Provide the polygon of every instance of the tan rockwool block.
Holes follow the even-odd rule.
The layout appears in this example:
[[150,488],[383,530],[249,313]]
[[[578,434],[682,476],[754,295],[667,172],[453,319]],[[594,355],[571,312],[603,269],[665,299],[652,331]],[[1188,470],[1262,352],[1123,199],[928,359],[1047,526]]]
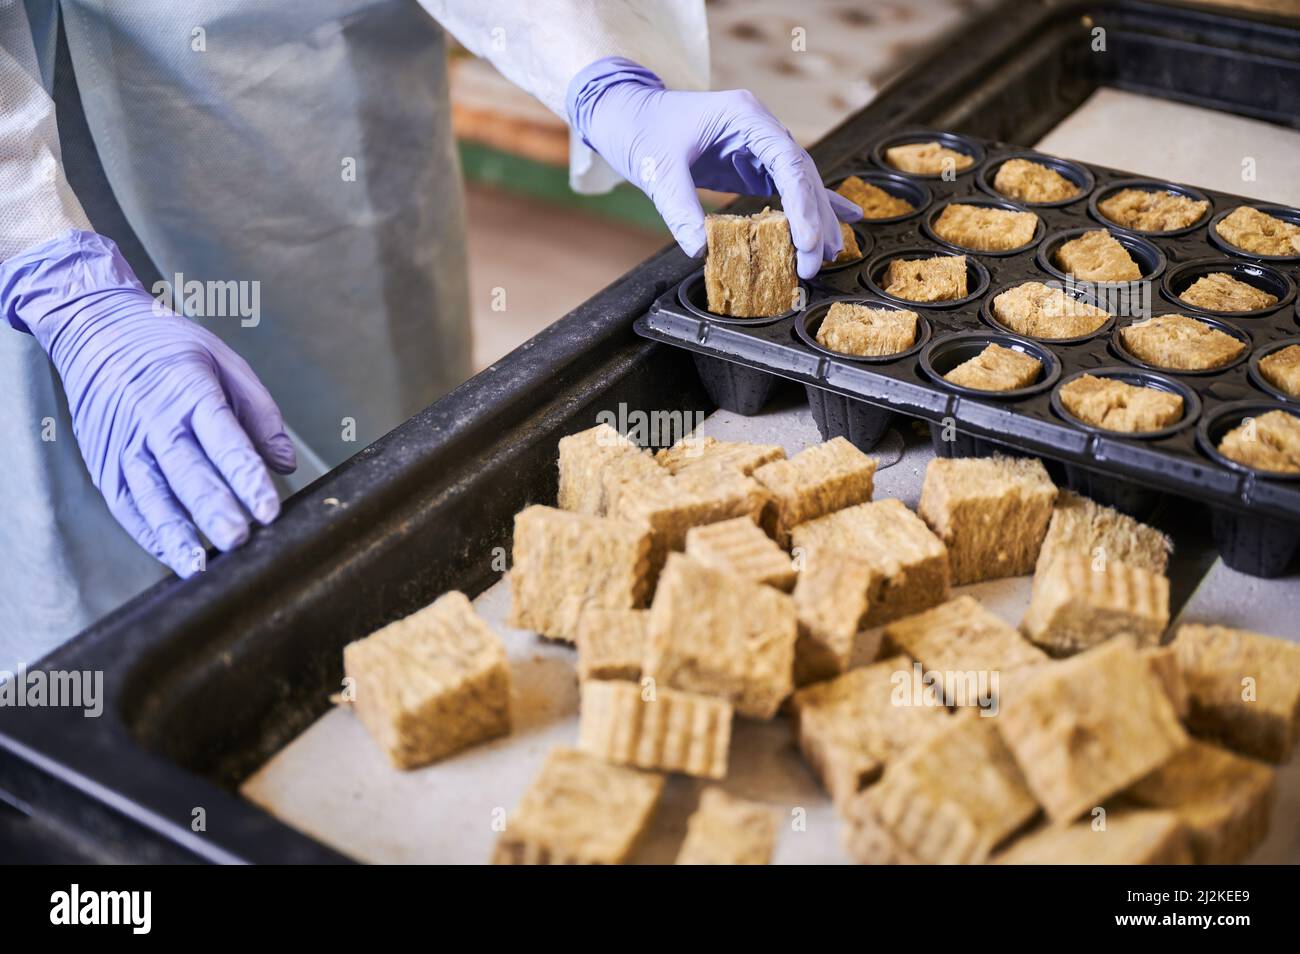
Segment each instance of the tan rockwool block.
[[848,224],[841,222],[838,223],[842,241],[842,248],[835,258],[823,264],[842,264],[860,259],[863,254],[858,244],[856,234]]
[[851,505],[871,500],[876,460],[863,453],[841,436],[830,441],[807,447],[791,458],[766,464],[755,470],[754,477],[766,488],[772,500],[764,519],[778,543],[788,545],[790,530],[797,525]]
[[820,557],[816,554],[805,554],[803,567],[798,576],[793,595],[799,627],[795,665],[795,686],[802,686],[843,673],[849,668],[856,635],[866,624],[869,595],[879,576],[871,563],[851,554],[829,552]]
[[1081,191],[1080,187],[1054,170],[1042,164],[1023,159],[1014,158],[1001,163],[993,181],[994,189],[1002,195],[1024,202],[1040,203],[1060,201],[1074,197]]
[[857,356],[886,356],[904,351],[915,345],[918,316],[914,311],[888,309],[837,301],[832,304],[817,329],[816,341],[825,348],[845,354]]
[[1142,276],[1141,270],[1122,243],[1103,228],[1086,232],[1079,237],[1062,244],[1056,252],[1056,265],[1066,274],[1076,279],[1097,282],[1128,282],[1140,280]]
[[1151,190],[1124,188],[1099,201],[1096,207],[1102,216],[1123,227],[1143,231],[1173,231],[1189,227],[1205,216],[1211,206],[1208,202],[1165,190]]
[[505,830],[498,838],[492,860],[494,864],[620,864],[626,862],[650,821],[664,785],[664,777],[608,763],[575,750],[557,747],[550,752],[538,776],[534,779],[509,818]]
[[1172,544],[1167,535],[1116,510],[1069,491],[1062,491],[1057,497],[1048,530],[1041,547],[1035,569],[1035,579],[1044,574],[1049,564],[1062,553],[1082,554],[1104,561],[1117,561],[1161,575],[1165,573]]
[[912,660],[904,656],[897,656],[851,670],[835,678],[798,690],[793,698],[799,745],[810,766],[837,806],[844,807],[852,796],[877,781],[884,769],[909,747],[945,725],[950,717],[947,709],[900,695],[911,680]]
[[510,672],[504,647],[498,636],[475,612],[465,595],[453,590],[421,610],[344,647],[344,672],[355,684],[354,712],[397,768],[408,769],[424,765],[471,746],[510,733]]
[[745,476],[751,476],[754,470],[763,465],[787,457],[784,448],[779,445],[766,445],[741,442],[721,441],[710,436],[700,435],[691,435],[658,452],[655,458],[658,464],[673,474],[692,471],[719,468],[738,471]]
[[604,489],[607,480],[639,480],[654,476],[659,469],[651,456],[608,424],[603,424],[561,439],[558,443],[559,473],[558,505],[561,509],[597,516],[605,515],[606,505]]
[[886,499],[845,508],[796,526],[792,535],[796,553],[802,552],[807,559],[823,551],[827,554],[845,553],[864,559],[878,576],[869,594],[866,625],[874,626],[915,613],[946,600],[949,592],[950,571],[946,546],[921,520],[898,499]]
[[991,310],[997,321],[1014,332],[1031,337],[1053,339],[1064,339],[1080,337],[1094,333],[1109,320],[1110,314],[1103,309],[1065,294],[1060,285],[1050,286],[1040,282],[1028,281],[1002,292],[993,299]]
[[773,808],[733,796],[716,787],[709,787],[700,797],[699,807],[689,820],[687,834],[676,861],[680,865],[769,865],[775,846],[777,825]]
[[964,595],[923,612],[892,622],[884,629],[885,651],[906,653],[921,663],[925,669],[949,672],[968,671],[1000,672],[1048,662],[1046,654],[1022,637],[1019,632],[989,611],[970,595]]
[[771,718],[792,690],[794,653],[797,629],[792,597],[766,586],[706,567],[683,555],[674,554],[668,559],[650,610],[643,677],[654,679],[658,687],[715,696],[731,701],[740,714],[757,718]]
[[917,513],[947,546],[953,585],[1027,574],[1033,570],[1050,519],[1057,490],[1041,461],[1035,458],[1016,458],[996,456],[987,458],[933,458],[927,468]]
[[1300,473],[1300,416],[1281,410],[1273,410],[1252,419],[1246,419],[1222,438],[1218,446],[1220,453],[1232,460],[1261,470],[1288,473]]
[[1169,580],[1165,577],[1112,559],[1099,562],[1082,554],[1070,553],[1058,556],[1033,583],[1030,604],[1021,623],[1021,629],[1029,639],[1057,655],[1069,654],[1096,645],[1118,635],[1130,635],[1140,647],[1157,645],[1169,621]]
[[1185,680],[1179,667],[1176,653],[1172,645],[1141,648],[1138,655],[1146,664],[1151,673],[1156,676],[1169,699],[1180,721],[1185,721],[1190,711],[1190,701]]
[[1151,387],[1135,386],[1113,378],[1103,378],[1085,374],[1061,387],[1058,392],[1062,405],[1076,418],[1085,423],[1116,432],[1129,433],[1156,431],[1178,422],[1184,413],[1184,402],[1180,395]]
[[1291,397],[1300,397],[1300,345],[1293,344],[1270,353],[1259,361],[1258,368],[1260,373],[1269,384]]
[[878,864],[901,860],[931,864],[983,864],[995,847],[1038,815],[1038,805],[992,720],[968,710],[946,720],[945,727],[921,740],[890,763],[880,781],[852,798],[845,812],[852,830],[846,845],[861,864]]
[[1168,314],[1157,316],[1122,327],[1119,334],[1124,346],[1135,356],[1146,363],[1163,368],[1177,370],[1206,370],[1220,367],[1237,357],[1247,347],[1244,342],[1201,321],[1181,314]]
[[1300,739],[1300,644],[1252,632],[1220,626],[1182,624],[1172,642],[1190,697],[1189,727],[1199,735],[1208,736],[1237,751],[1273,762],[1282,762]]
[[609,489],[609,514],[621,520],[649,527],[651,534],[649,581],[653,584],[670,553],[684,550],[687,532],[692,528],[743,516],[757,523],[769,501],[769,496],[764,487],[755,480],[730,469],[687,468],[674,475],[660,473],[655,479],[620,483]]
[[976,356],[955,366],[943,376],[946,381],[959,386],[986,391],[1010,391],[1028,387],[1037,381],[1042,371],[1042,364],[1038,359],[1019,351],[990,343]]
[[973,165],[974,159],[965,153],[943,146],[936,141],[904,144],[885,149],[885,158],[887,163],[895,168],[908,173],[917,174],[939,175],[948,171],[961,171]]
[[835,191],[862,209],[864,219],[870,220],[894,217],[907,214],[915,210],[914,206],[906,200],[895,196],[876,186],[863,180],[857,176],[848,176]]
[[1076,657],[1051,665],[1032,679],[1002,706],[995,721],[1035,797],[1053,822],[1068,824],[1170,760],[1190,743],[1161,684],[1126,641],[1114,640]]
[[1257,254],[1291,256],[1300,255],[1300,226],[1262,212],[1252,207],[1240,206],[1216,224],[1215,231],[1229,244],[1236,248]]
[[1239,312],[1262,310],[1277,304],[1278,297],[1223,272],[1213,272],[1200,277],[1179,295],[1180,300],[1194,307],[1210,311]]
[[968,269],[966,256],[939,255],[924,259],[895,259],[890,261],[885,272],[882,289],[889,294],[908,301],[927,302],[954,300],[965,297],[968,293]]
[[1200,741],[1193,741],[1184,751],[1127,790],[1125,796],[1128,801],[1150,808],[1170,810],[1177,814],[1189,831],[1191,848],[1196,864],[1238,864],[1266,839],[1275,796],[1275,771],[1267,765]]
[[582,684],[578,749],[613,763],[716,779],[726,776],[733,709],[730,703],[721,699],[657,687],[653,690],[631,681],[588,680]]
[[1072,864],[1103,865],[1149,865],[1192,864],[1187,830],[1175,813],[1166,811],[1116,810],[1107,813],[1104,828],[1094,827],[1094,819],[1085,819],[1068,826],[1045,825],[1011,844],[1009,848],[993,859],[994,863],[1016,865],[1049,865]]
[[1032,242],[1039,222],[1038,216],[1031,212],[1016,212],[999,208],[954,202],[945,207],[933,224],[933,231],[945,241],[962,248],[978,251],[1007,251],[1020,248]]
[[708,310],[719,315],[738,317],[766,317],[781,314],[796,306],[799,294],[794,247],[785,213],[766,210],[753,216],[714,214],[705,216],[707,244],[705,279]]
[[788,592],[795,584],[796,574],[790,556],[746,516],[725,521],[692,528],[687,532],[685,551],[688,556],[712,568],[737,575],[753,582],[767,584]]
[[574,641],[580,614],[589,608],[632,609],[642,605],[648,592],[651,546],[650,534],[644,526],[535,505],[517,513],[514,523],[513,563],[510,575],[512,600],[509,626],[529,629],[547,637]]
[[639,680],[645,648],[648,611],[643,609],[593,609],[583,610],[578,619],[575,642],[578,653],[577,672],[579,680],[594,679],[614,679]]

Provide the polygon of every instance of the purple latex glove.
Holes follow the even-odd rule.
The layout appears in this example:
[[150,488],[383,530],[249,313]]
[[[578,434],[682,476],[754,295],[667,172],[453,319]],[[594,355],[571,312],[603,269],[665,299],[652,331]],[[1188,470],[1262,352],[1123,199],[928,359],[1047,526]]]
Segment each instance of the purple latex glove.
[[115,517],[138,543],[184,578],[202,567],[202,550],[195,525],[222,551],[246,541],[250,526],[241,504],[263,525],[278,516],[279,500],[263,461],[282,474],[296,469],[296,457],[276,404],[246,362],[210,332],[164,308],[143,288],[111,239],[76,229],[0,263],[0,313],[16,329],[32,333],[50,357],[63,382],[77,440],[91,476]]
[[743,90],[716,92],[667,91],[658,76],[628,59],[611,57],[596,61],[579,72],[569,84],[566,101],[569,120],[585,141],[621,175],[648,194],[684,252],[696,258],[706,249],[704,218],[694,187],[752,195],[770,195],[779,191],[797,252],[798,274],[805,279],[815,277],[824,260],[833,260],[844,245],[837,221],[854,222],[862,218],[861,208],[825,188],[810,156],[750,92]]

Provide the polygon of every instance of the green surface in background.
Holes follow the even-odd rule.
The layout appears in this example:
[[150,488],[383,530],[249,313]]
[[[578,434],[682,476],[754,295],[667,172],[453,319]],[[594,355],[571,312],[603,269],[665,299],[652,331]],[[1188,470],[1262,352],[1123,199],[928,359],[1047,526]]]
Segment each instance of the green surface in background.
[[466,181],[484,184],[610,218],[662,234],[667,240],[669,233],[651,202],[642,192],[624,183],[605,195],[580,195],[569,189],[567,168],[551,166],[476,143],[461,141],[459,147],[461,164]]

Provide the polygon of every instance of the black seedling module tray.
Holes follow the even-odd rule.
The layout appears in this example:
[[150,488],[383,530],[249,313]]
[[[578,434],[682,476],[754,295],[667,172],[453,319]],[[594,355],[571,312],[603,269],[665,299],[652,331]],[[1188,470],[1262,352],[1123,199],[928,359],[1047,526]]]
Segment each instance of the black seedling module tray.
[[[806,306],[770,319],[730,319],[707,312],[702,270],[664,294],[634,326],[640,335],[692,351],[701,382],[717,405],[746,415],[759,412],[781,377],[806,385],[810,407],[824,437],[844,436],[868,451],[900,414],[929,420],[937,454],[955,456],[1004,452],[1039,455],[1057,462],[1069,487],[1141,517],[1167,493],[1209,505],[1222,555],[1231,566],[1253,575],[1274,576],[1284,572],[1300,544],[1300,478],[1253,470],[1225,459],[1214,449],[1224,432],[1245,417],[1278,408],[1300,416],[1300,402],[1268,386],[1257,373],[1258,358],[1300,334],[1296,295],[1300,258],[1267,258],[1234,251],[1213,232],[1210,224],[1243,203],[1300,223],[1300,210],[1034,153],[1020,146],[935,130],[901,130],[885,134],[828,175],[828,187],[853,174],[915,204],[916,213],[887,220],[867,220],[856,226],[865,255],[855,262],[827,269],[804,285]],[[1097,429],[1071,418],[1056,398],[1061,385],[1084,372],[1177,392],[1184,398],[1185,415],[1176,425],[1150,434],[1129,435]],[[1175,311],[1205,320],[1249,345],[1242,358],[1212,372],[1176,372],[1143,364],[1119,344],[1119,329],[1134,320]],[[989,308],[997,293],[1026,281],[1053,282],[1117,315],[1092,335],[1070,340],[1030,339],[999,326]],[[817,345],[815,329],[831,303],[841,300],[914,310],[921,318],[916,346],[881,359],[846,356]],[[940,209],[954,199],[1036,212],[1041,222],[1032,244],[1005,254],[964,250],[943,241],[930,228]],[[1195,226],[1170,233],[1138,232],[1111,224],[1097,211],[1097,199],[1124,186],[1167,189],[1210,201],[1211,208]],[[958,301],[918,304],[884,294],[878,280],[890,259],[966,254],[970,295]],[[1143,269],[1141,282],[1119,285],[1075,284],[1054,265],[1054,250],[1064,241],[1097,227],[1109,229]],[[949,384],[941,375],[993,342],[1032,354],[1044,364],[1034,386],[1008,393],[979,392]],[[1073,200],[1043,204],[1012,203],[991,187],[998,165],[1016,156],[1045,163],[1075,182],[1081,190]],[[1258,312],[1232,314],[1200,310],[1178,300],[1177,294],[1207,271],[1223,271],[1276,295],[1278,305]],[[950,178],[903,174],[884,165],[883,149],[890,144],[933,139],[974,157],[975,164]]]

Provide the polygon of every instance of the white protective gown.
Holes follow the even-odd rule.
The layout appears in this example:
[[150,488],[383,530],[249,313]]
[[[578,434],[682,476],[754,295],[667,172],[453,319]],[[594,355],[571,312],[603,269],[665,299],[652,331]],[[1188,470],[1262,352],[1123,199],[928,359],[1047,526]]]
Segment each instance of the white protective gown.
[[[93,228],[118,242],[147,289],[201,281],[206,294],[186,310],[247,359],[279,403],[299,449],[298,487],[404,421],[468,375],[470,347],[460,178],[449,116],[444,28],[560,115],[569,78],[596,58],[617,54],[644,63],[676,88],[707,88],[707,33],[702,0],[538,0],[534,2],[357,0],[0,0],[0,261],[71,228]],[[0,673],[34,661],[166,573],[115,523],[85,472],[58,377],[32,337],[3,327],[0,343]],[[575,139],[570,179],[579,191],[603,191],[619,180],[609,167]]]

